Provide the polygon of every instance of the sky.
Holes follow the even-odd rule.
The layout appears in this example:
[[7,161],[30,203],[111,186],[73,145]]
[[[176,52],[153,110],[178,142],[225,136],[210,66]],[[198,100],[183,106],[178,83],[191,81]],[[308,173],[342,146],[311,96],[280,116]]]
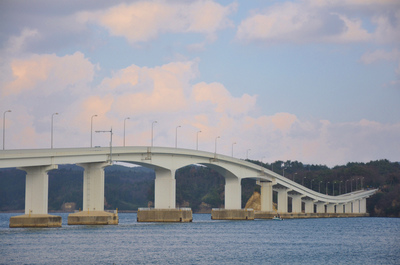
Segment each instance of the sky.
[[58,148],[90,147],[91,129],[93,124],[93,146],[109,146],[110,133],[96,133],[95,130],[113,131],[113,146],[122,146],[124,139],[127,146],[150,146],[152,127],[154,146],[176,147],[201,150],[266,162],[296,160],[307,164],[342,165],[351,162],[366,162],[379,159],[400,160],[400,0],[336,0],[252,1],[217,0],[191,1],[176,0],[100,1],[0,0],[0,110],[4,127],[4,149],[51,148],[51,125],[53,120],[53,147]]

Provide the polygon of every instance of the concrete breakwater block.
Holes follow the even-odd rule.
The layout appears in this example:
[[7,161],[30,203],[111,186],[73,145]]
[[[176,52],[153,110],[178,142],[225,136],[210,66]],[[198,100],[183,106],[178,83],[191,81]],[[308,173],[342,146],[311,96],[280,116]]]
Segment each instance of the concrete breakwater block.
[[113,212],[99,211],[82,211],[71,214],[68,215],[68,225],[118,225],[119,221],[118,214],[117,212],[111,213]]
[[137,214],[137,221],[140,222],[192,222],[193,218],[192,215],[192,211],[190,208],[172,209],[159,209],[143,208],[139,208]]
[[254,220],[254,210],[252,209],[212,209],[211,214],[211,219],[214,220]]
[[50,215],[46,214],[26,214],[24,215],[18,216],[14,216],[10,218],[9,227],[12,228],[20,228],[24,227],[29,228],[36,228],[34,227],[41,228],[46,227],[50,228],[55,227],[61,227],[62,225],[62,218],[59,216]]

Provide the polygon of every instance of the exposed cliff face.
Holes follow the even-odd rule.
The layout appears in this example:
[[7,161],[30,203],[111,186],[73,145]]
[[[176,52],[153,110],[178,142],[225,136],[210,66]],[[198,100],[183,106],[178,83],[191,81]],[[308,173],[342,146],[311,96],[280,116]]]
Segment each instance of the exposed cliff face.
[[[249,209],[253,209],[256,211],[261,211],[261,195],[260,193],[255,191],[251,197],[250,197],[245,206],[246,209],[251,208]],[[275,203],[273,203],[273,210],[276,211],[277,209],[277,204]]]
[[261,196],[259,192],[254,192],[252,196],[250,197],[245,206],[246,209],[250,208],[255,210],[256,211],[260,211],[261,209]]

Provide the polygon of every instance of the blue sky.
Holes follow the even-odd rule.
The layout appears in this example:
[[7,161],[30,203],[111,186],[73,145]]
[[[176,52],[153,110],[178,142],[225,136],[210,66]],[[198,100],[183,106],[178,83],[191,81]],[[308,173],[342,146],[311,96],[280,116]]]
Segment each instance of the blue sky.
[[[0,111],[13,110],[6,114],[6,149],[45,148],[50,146],[50,124],[52,113],[61,113],[54,118],[54,147],[89,146],[90,119],[95,113],[94,129],[114,128],[114,145],[123,145],[123,119],[130,117],[126,124],[127,145],[150,145],[151,122],[157,120],[153,143],[160,146],[174,146],[178,125],[178,148],[195,148],[196,136],[199,129],[199,149],[213,152],[217,135],[219,153],[230,155],[234,145],[234,157],[244,158],[250,149],[249,158],[271,162],[277,160],[295,160],[332,166],[353,161],[366,162],[377,159],[400,161],[400,105],[400,1],[359,0],[337,1],[325,0],[266,1],[153,1],[71,1],[67,3],[51,1],[0,1]],[[94,145],[108,146],[108,137],[94,134]]]

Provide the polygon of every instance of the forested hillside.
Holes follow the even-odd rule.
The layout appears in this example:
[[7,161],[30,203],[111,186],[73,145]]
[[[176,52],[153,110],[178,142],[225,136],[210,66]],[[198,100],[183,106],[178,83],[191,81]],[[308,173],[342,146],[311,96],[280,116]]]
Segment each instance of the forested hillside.
[[[390,162],[386,159],[367,163],[349,163],[344,166],[338,166],[331,168],[321,165],[305,165],[297,161],[277,161],[272,164],[263,164],[261,165],[276,172],[286,177],[322,193],[337,195],[363,188],[380,188],[379,192],[367,200],[367,209],[371,216],[391,216],[400,217],[400,164]],[[143,167],[126,167],[115,165],[105,169],[105,209],[136,210],[140,207],[151,206],[154,199],[154,171]],[[184,207],[191,207],[195,213],[205,207],[212,208],[222,207],[224,203],[224,178],[212,169],[202,166],[192,165],[180,169],[176,173],[176,196],[177,206]],[[61,210],[64,203],[75,203],[77,209],[82,207],[83,169],[74,165],[60,165],[58,170],[49,171],[49,211],[56,211]],[[25,172],[17,169],[0,169],[0,211],[24,210],[25,201]],[[254,191],[260,191],[254,180],[246,179],[242,181],[242,203],[243,207]],[[258,161],[249,161],[258,164],[262,163]]]

